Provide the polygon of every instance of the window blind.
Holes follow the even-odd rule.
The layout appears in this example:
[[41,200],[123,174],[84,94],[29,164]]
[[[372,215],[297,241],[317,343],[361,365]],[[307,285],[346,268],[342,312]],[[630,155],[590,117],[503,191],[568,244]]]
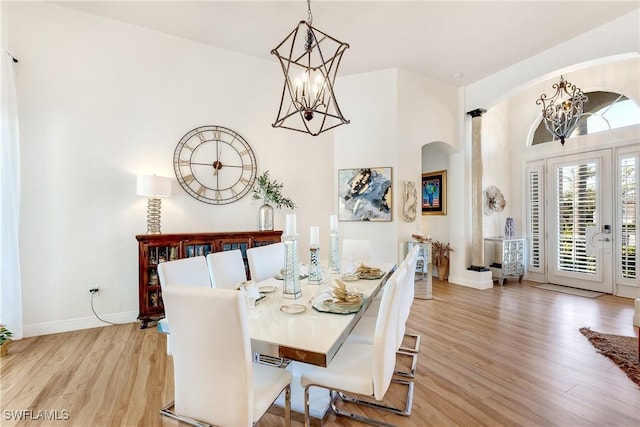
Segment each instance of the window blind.
[[618,195],[617,199],[618,203],[618,225],[616,242],[618,242],[617,249],[619,256],[615,258],[619,261],[617,267],[619,280],[622,282],[633,283],[637,277],[637,263],[638,259],[637,244],[639,231],[637,221],[637,194],[640,186],[639,181],[638,161],[639,155],[638,153],[621,154],[618,159]]
[[544,219],[543,204],[544,200],[543,193],[544,186],[543,179],[543,170],[542,166],[532,166],[527,169],[528,184],[527,195],[527,223],[528,231],[527,235],[528,239],[528,271],[543,272],[544,258],[544,244],[543,240],[544,234]]
[[583,163],[585,164],[561,166],[556,169],[558,189],[556,197],[557,217],[555,218],[557,226],[556,266],[558,271],[574,272],[588,274],[596,274],[596,256],[587,255],[587,226],[595,226],[597,189],[596,174],[596,162]]

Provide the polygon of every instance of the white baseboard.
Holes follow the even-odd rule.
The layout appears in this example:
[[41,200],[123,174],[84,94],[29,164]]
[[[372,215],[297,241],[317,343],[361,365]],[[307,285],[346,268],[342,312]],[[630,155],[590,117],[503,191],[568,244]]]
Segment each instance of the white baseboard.
[[[99,327],[106,326],[110,326],[93,316],[87,317],[50,322],[32,324],[23,326],[23,336],[28,337],[52,334]],[[100,316],[105,320],[115,323],[131,323],[136,322],[138,311],[127,312],[104,315]]]

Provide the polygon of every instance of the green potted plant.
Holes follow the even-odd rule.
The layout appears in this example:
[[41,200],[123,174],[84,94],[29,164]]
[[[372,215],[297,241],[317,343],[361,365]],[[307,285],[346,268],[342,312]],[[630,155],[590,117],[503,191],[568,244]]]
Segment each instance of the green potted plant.
[[448,277],[449,263],[449,253],[454,250],[451,248],[449,243],[443,243],[439,241],[432,241],[432,252],[433,264],[437,269],[438,277],[440,280],[444,280]]
[[273,230],[273,207],[281,210],[282,206],[293,210],[296,206],[293,200],[283,195],[284,184],[274,179],[270,179],[268,170],[256,178],[255,185],[253,191],[253,199],[256,200],[262,199],[264,202],[259,211],[259,231],[269,230]]
[[12,333],[6,328],[4,324],[0,324],[0,356],[6,356],[8,351],[9,346],[12,341]]

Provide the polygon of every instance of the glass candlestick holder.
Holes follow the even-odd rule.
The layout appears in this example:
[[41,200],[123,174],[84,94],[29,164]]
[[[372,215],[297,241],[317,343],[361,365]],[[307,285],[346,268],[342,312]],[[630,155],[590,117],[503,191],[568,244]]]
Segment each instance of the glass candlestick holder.
[[296,299],[302,295],[299,272],[298,254],[297,247],[297,235],[287,235],[283,237],[283,242],[285,246],[285,258],[284,273],[283,294],[283,298]]
[[329,262],[329,272],[333,274],[338,274],[340,271],[340,265],[339,242],[339,235],[337,231],[330,231]]
[[309,272],[308,280],[308,284],[313,285],[318,285],[323,282],[322,271],[320,263],[320,245],[313,245],[309,247],[310,251]]

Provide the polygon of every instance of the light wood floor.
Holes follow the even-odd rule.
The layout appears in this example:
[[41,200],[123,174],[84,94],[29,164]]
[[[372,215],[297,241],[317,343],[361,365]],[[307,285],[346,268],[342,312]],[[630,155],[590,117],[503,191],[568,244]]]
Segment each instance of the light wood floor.
[[[633,300],[609,296],[591,299],[536,289],[532,283],[507,281],[503,288],[480,291],[435,281],[433,300],[415,300],[408,328],[422,337],[412,416],[407,418],[363,410],[400,426],[640,426],[640,390],[608,359],[596,353],[577,329],[586,326],[598,331],[633,336]],[[177,422],[161,417],[158,412],[165,403],[172,400],[173,386],[171,359],[165,354],[165,338],[152,328],[140,330],[135,323],[25,339],[13,343],[9,356],[0,359],[1,378],[0,425],[15,425],[5,411],[56,411],[61,419],[68,410],[68,420],[23,422],[16,425],[76,426],[178,426]],[[324,425],[354,426],[360,423],[329,415]],[[268,414],[259,422],[261,427],[282,425],[282,418]],[[401,390],[392,387],[389,394],[396,401]]]

